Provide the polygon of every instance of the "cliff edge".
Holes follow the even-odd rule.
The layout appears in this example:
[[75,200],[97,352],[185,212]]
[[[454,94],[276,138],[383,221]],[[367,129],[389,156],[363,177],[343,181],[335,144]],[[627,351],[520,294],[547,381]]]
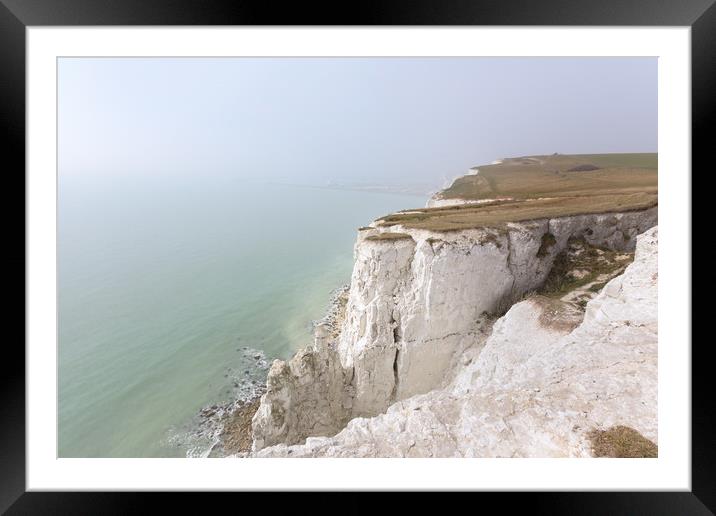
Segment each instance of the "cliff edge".
[[[519,177],[523,186],[526,173],[552,177],[553,183],[570,187],[549,197],[527,196],[404,211],[389,215],[360,230],[354,251],[355,264],[344,308],[334,325],[318,325],[313,343],[288,361],[275,360],[268,374],[267,388],[252,422],[254,455],[423,456],[574,456],[588,454],[583,433],[610,423],[619,412],[616,404],[587,404],[589,391],[627,407],[635,418],[623,421],[649,439],[656,439],[655,392],[652,400],[649,365],[635,377],[634,384],[645,392],[625,394],[626,376],[637,374],[610,339],[622,335],[604,315],[617,300],[594,312],[619,282],[613,276],[623,271],[640,235],[657,225],[655,176],[641,170],[631,173],[637,184],[619,184],[615,174],[584,169],[552,171],[545,163],[567,166],[572,160],[520,158],[517,164],[506,159],[507,177]],[[640,284],[646,297],[639,298],[635,289],[611,297],[628,295],[635,305],[622,313],[635,316],[621,325],[638,334],[648,349],[632,348],[634,354],[656,357],[656,229],[639,238],[638,258],[621,277]],[[578,383],[564,383],[563,373],[582,371],[563,354],[569,335],[578,339],[569,346],[577,360],[593,366]],[[397,445],[396,431],[415,438],[406,449]],[[639,277],[640,272],[653,265],[653,281]],[[503,184],[492,180],[492,192],[506,190]],[[597,361],[610,356],[616,360],[608,366]],[[640,182],[648,176],[654,184],[645,188]],[[386,443],[378,443],[384,423]],[[459,434],[469,428],[483,435]],[[653,316],[648,327],[638,321]],[[600,345],[616,348],[603,354]],[[638,400],[646,409],[630,406]],[[613,373],[615,378],[596,378]]]
[[335,437],[310,437],[304,445],[268,447],[255,456],[411,457],[576,457],[593,456],[593,432],[615,427],[626,427],[657,443],[657,254],[658,232],[656,226],[639,236],[635,259],[623,274],[611,280],[587,306],[583,321],[574,326],[573,314],[567,313],[555,316],[555,306],[538,295],[519,302],[497,320],[489,337],[463,354],[452,376],[444,387],[394,403],[385,414],[370,418],[355,418]]

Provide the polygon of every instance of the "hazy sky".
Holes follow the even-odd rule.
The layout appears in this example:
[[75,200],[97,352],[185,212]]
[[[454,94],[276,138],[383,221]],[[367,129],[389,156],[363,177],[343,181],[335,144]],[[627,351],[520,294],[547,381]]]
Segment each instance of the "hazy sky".
[[657,58],[212,58],[182,59],[68,58],[59,62],[59,172],[65,177],[85,175],[225,175],[311,184],[338,182],[427,183],[439,185],[472,166],[509,156],[560,153],[652,152],[657,150]]

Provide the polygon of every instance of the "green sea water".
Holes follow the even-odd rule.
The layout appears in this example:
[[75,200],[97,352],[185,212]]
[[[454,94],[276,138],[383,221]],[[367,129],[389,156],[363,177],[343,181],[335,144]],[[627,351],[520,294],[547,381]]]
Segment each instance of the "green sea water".
[[311,341],[311,321],[323,316],[332,290],[350,281],[356,228],[392,211],[424,205],[425,197],[267,184],[225,178],[202,182],[178,178],[168,181],[60,179],[58,201],[58,293],[59,457],[185,457],[191,446],[183,436],[202,407],[232,399],[245,384],[236,379],[259,381],[272,358],[285,358]]

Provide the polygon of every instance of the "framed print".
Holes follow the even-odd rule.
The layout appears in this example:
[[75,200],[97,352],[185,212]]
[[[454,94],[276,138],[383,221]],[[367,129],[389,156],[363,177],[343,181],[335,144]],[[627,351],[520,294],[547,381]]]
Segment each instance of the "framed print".
[[[140,494],[99,494],[110,491],[543,491],[528,502],[552,512],[631,512],[708,514],[713,508],[713,454],[703,350],[691,344],[691,170],[707,157],[706,128],[713,122],[715,8],[707,0],[668,7],[655,3],[513,2],[509,10],[477,2],[388,2],[359,8],[350,18],[329,8],[272,10],[260,4],[57,2],[2,0],[3,122],[12,163],[7,174],[25,194],[24,348],[13,342],[3,382],[2,505],[10,513],[88,511],[87,491],[94,511],[124,512]],[[17,252],[5,258],[9,266],[20,264]]]

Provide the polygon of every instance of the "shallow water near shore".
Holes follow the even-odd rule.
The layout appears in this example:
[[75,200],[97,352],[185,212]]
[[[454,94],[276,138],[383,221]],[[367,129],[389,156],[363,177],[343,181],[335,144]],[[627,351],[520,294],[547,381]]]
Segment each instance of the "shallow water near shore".
[[195,444],[183,437],[197,431],[197,415],[216,404],[218,408],[257,391],[273,358],[285,358],[311,341],[311,321],[324,316],[332,290],[350,281],[356,228],[395,210],[424,206],[425,197],[278,185],[217,179],[200,183],[179,179],[168,181],[73,180],[60,180],[58,209],[59,421],[59,457],[184,457]]

